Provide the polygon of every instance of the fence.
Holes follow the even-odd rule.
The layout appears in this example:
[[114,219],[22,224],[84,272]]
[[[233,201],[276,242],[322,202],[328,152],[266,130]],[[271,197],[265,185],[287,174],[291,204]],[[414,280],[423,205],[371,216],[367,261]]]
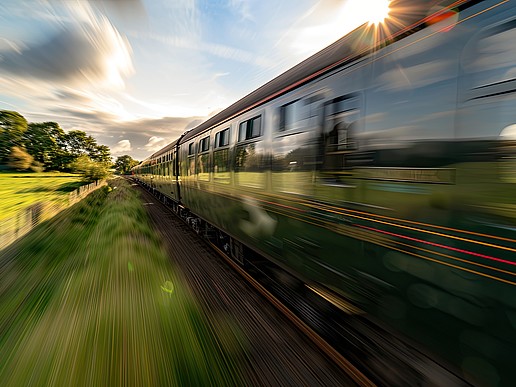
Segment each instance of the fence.
[[0,234],[0,251],[29,232],[40,223],[51,218],[60,212],[76,203],[95,190],[107,184],[106,181],[97,181],[90,184],[82,186],[67,195],[69,197],[61,202],[38,202],[20,211],[14,216],[1,221]]

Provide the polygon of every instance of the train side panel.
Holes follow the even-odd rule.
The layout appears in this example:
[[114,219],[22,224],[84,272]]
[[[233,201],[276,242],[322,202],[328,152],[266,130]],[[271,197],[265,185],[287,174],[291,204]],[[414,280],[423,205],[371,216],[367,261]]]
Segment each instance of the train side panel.
[[[487,385],[509,385],[514,376],[512,352],[516,345],[516,241],[514,237],[516,229],[516,137],[515,6],[509,2],[485,1],[419,31],[201,133],[187,135],[180,141],[176,158],[179,175],[167,181],[166,159],[160,158],[161,168],[149,163],[150,174],[142,174],[141,179],[188,209],[191,214],[291,271],[305,281],[320,284],[337,293],[376,322],[393,328],[431,353],[454,364],[467,377]],[[174,182],[181,182],[174,195]]]

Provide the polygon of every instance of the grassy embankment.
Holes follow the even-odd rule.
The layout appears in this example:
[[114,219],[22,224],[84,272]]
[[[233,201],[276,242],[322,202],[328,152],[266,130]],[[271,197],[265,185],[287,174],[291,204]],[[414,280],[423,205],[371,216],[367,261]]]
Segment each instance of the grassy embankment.
[[0,366],[0,379],[3,386],[121,386],[208,385],[238,385],[237,372],[225,346],[215,339],[202,315],[173,270],[165,252],[150,226],[142,204],[124,180],[116,179],[116,190],[104,186],[79,203],[38,227],[15,245],[0,254]]
[[73,191],[83,184],[79,175],[60,173],[25,173],[3,172],[0,175],[0,221],[15,215],[19,211],[24,209],[37,202],[58,202],[67,200],[69,192]]

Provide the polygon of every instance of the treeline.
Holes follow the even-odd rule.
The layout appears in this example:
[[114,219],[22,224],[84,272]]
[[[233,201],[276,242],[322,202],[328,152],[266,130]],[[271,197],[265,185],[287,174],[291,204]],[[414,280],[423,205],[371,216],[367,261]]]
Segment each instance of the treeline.
[[66,132],[55,122],[30,123],[20,114],[14,111],[0,110],[0,169],[30,170],[37,171],[49,170],[56,171],[78,172],[82,174],[89,180],[96,180],[106,177],[111,168],[115,167],[121,173],[126,173],[138,162],[126,155],[119,157],[113,166],[109,146],[98,144],[94,138],[79,130]]

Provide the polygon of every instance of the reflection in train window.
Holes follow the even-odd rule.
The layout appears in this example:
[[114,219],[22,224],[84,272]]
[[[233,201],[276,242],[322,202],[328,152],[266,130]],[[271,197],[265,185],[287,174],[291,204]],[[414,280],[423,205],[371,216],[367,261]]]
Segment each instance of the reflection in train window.
[[229,148],[217,150],[213,153],[214,160],[213,163],[214,181],[217,182],[227,184],[230,182],[229,157]]
[[240,123],[239,128],[239,141],[249,140],[261,136],[261,116],[258,116]]
[[291,193],[306,195],[310,195],[314,177],[317,161],[317,143],[316,133],[312,131],[308,131],[279,137],[275,139],[273,143],[272,180],[273,189],[278,192]]
[[263,143],[261,142],[254,142],[254,143],[238,146],[235,151],[234,162],[235,180],[237,185],[245,186],[255,188],[264,188],[265,184],[265,161]]
[[209,153],[203,153],[203,154],[197,156],[197,171],[199,180],[201,180],[208,181],[209,179]]
[[306,112],[305,105],[300,102],[302,101],[296,100],[280,107],[280,124],[278,129],[281,133],[281,131],[290,130],[296,128],[296,123],[298,123],[305,118]]
[[197,172],[199,180],[209,181],[210,162],[209,145],[210,137],[206,136],[199,141],[198,149],[197,162]]
[[317,116],[319,105],[320,107],[320,102],[323,98],[321,94],[313,95],[313,96],[290,102],[280,107],[280,121],[278,131],[281,132],[297,129],[301,129],[310,125],[310,124],[307,120]]
[[199,150],[198,148],[199,153],[208,151],[209,149],[209,143],[210,137],[208,136],[200,140],[199,145]]
[[228,128],[216,133],[215,138],[215,142],[214,147],[217,148],[229,145],[229,128]]
[[195,175],[195,158],[194,156],[190,156],[188,157],[187,166],[187,176],[191,176]]
[[324,160],[322,169],[328,171],[337,171],[347,168],[346,158],[349,153],[356,148],[355,136],[356,127],[360,112],[358,98],[353,96],[338,97],[325,105],[325,118],[323,134],[324,148]]
[[467,72],[472,74],[472,87],[477,88],[516,79],[516,52],[514,49],[514,41],[516,41],[516,21],[512,21],[490,29],[482,34],[480,38],[475,42],[472,50],[467,50],[465,58],[463,60],[463,65]]

